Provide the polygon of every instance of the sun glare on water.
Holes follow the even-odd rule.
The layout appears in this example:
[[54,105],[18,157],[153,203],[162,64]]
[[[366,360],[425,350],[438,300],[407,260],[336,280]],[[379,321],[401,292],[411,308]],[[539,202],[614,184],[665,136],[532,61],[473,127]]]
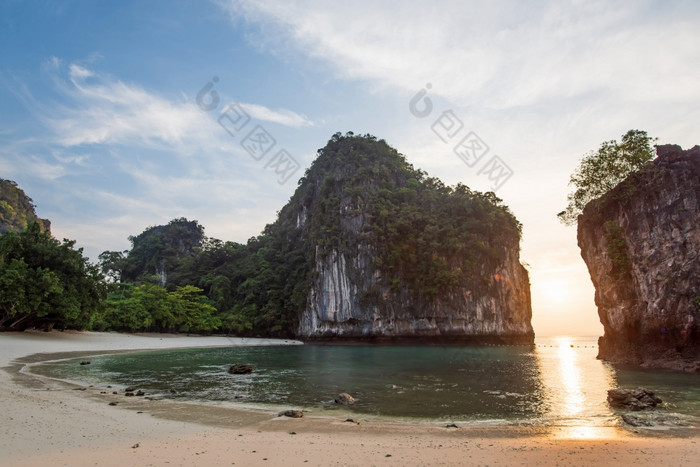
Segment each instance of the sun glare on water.
[[595,360],[594,351],[584,350],[575,338],[567,337],[558,337],[553,340],[551,352],[543,352],[539,358],[550,361],[547,365],[540,363],[550,371],[542,371],[543,382],[552,396],[552,402],[550,406],[550,415],[559,420],[558,426],[554,427],[553,434],[557,437],[572,439],[598,439],[616,437],[616,430],[612,427],[603,425],[600,420],[591,419],[585,415],[590,412],[590,406],[605,403],[606,393],[613,383],[610,371],[599,361]]

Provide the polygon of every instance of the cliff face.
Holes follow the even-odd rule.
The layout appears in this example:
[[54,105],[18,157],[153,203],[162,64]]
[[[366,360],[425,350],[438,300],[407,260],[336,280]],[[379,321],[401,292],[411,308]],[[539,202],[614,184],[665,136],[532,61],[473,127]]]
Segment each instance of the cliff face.
[[468,284],[462,284],[446,295],[427,303],[416,303],[410,293],[392,292],[390,287],[379,285],[380,304],[370,303],[363,299],[370,290],[377,287],[382,274],[374,267],[371,249],[366,246],[350,257],[334,252],[316,263],[317,278],[312,285],[308,298],[307,309],[300,319],[299,335],[306,338],[424,338],[428,340],[438,339],[484,343],[492,342],[511,343],[531,343],[534,335],[530,322],[531,316],[529,281],[527,272],[519,262],[516,243],[507,253],[503,263],[482,270],[484,281],[488,282],[488,293],[477,291]]
[[684,152],[679,146],[668,145],[656,147],[658,156],[649,167],[629,177],[609,193],[587,205],[578,221],[578,244],[596,290],[595,299],[604,333],[599,342],[599,358],[619,363],[694,371],[700,370],[700,234],[700,146]]
[[308,243],[313,246],[309,287],[305,310],[300,314],[297,336],[307,339],[332,339],[337,338],[387,340],[400,339],[479,342],[532,343],[534,335],[530,322],[531,310],[528,273],[519,261],[519,226],[509,211],[493,196],[473,192],[462,186],[453,190],[415,170],[383,142],[354,137],[341,137],[323,151],[300,184],[300,188],[280,216],[292,218]]

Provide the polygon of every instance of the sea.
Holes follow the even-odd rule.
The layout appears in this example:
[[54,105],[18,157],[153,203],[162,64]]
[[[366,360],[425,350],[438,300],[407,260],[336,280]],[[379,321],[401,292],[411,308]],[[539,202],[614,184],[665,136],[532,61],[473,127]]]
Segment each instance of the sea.
[[[607,404],[607,391],[611,389],[644,387],[656,393],[663,401],[658,409],[645,415],[650,421],[648,425],[657,429],[695,428],[700,422],[700,375],[619,367],[597,359],[596,337],[553,337],[536,339],[536,345],[510,346],[433,346],[313,345],[200,348],[133,352],[90,357],[90,365],[80,365],[81,359],[66,359],[32,366],[30,371],[44,376],[102,387],[110,386],[121,391],[128,386],[136,386],[154,398],[277,410],[292,408],[322,413],[338,409],[333,399],[341,392],[354,396],[355,404],[342,409],[362,417],[394,420],[401,422],[537,426],[608,427],[621,425],[620,413]],[[251,374],[237,375],[228,373],[229,366],[238,363],[251,364],[255,369]]]

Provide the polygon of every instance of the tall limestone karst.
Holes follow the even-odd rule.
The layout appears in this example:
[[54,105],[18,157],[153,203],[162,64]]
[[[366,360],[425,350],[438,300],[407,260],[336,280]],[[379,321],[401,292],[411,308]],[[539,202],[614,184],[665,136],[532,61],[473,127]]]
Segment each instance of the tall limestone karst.
[[631,175],[606,195],[589,203],[578,220],[578,244],[596,290],[595,299],[605,332],[599,341],[599,358],[615,362],[692,371],[700,371],[700,145],[684,152],[678,145],[657,146],[657,158],[645,168]]
[[306,173],[288,204],[280,211],[278,220],[265,230],[268,234],[287,242],[289,251],[305,258],[298,266],[306,269],[305,299],[299,301],[297,336],[304,339],[346,338],[452,340],[482,342],[532,343],[534,335],[531,325],[531,307],[528,273],[519,261],[520,224],[492,193],[481,194],[461,185],[451,188],[415,169],[393,148],[372,136],[342,135],[338,132],[329,142]]

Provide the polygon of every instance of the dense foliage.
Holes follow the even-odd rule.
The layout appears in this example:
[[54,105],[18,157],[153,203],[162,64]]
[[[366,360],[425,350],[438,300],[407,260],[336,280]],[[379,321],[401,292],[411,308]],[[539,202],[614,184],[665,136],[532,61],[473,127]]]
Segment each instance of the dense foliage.
[[[360,136],[338,133],[319,151],[316,161],[306,172],[290,201],[279,213],[277,220],[244,245],[205,238],[196,221],[178,219],[165,226],[152,227],[132,239],[133,248],[125,254],[105,251],[101,256],[103,270],[113,278],[142,287],[146,284],[158,284],[166,277],[165,287],[169,292],[185,286],[200,287],[216,309],[215,316],[223,332],[277,335],[291,335],[295,332],[299,315],[305,310],[317,260],[333,252],[354,255],[360,244],[372,245],[376,265],[383,273],[375,288],[387,287],[395,292],[406,290],[419,300],[432,300],[465,280],[473,281],[482,276],[477,272],[485,263],[502,260],[504,241],[518,241],[520,226],[511,214],[492,193],[473,192],[463,184],[452,188],[412,167],[403,156],[385,142],[370,135]],[[365,297],[376,304],[380,295]],[[149,324],[160,329],[163,325]]]
[[243,245],[204,237],[204,229],[197,221],[181,218],[164,225],[150,227],[137,236],[129,237],[132,247],[127,251],[106,251],[99,255],[99,268],[89,264],[68,240],[61,244],[35,225],[20,234],[9,233],[0,237],[0,326],[18,328],[41,324],[104,330],[258,334],[286,337],[295,333],[300,315],[305,309],[318,262],[331,254],[343,254],[353,259],[360,248],[369,248],[372,266],[381,272],[364,298],[377,306],[386,292],[412,295],[414,301],[433,301],[467,283],[472,291],[478,289],[483,267],[503,260],[506,250],[519,241],[520,225],[494,194],[474,192],[465,186],[448,187],[409,164],[394,148],[370,135],[336,134],[318,153],[318,157],[305,174],[290,201],[280,210],[277,220]]
[[[485,263],[503,260],[505,240],[519,240],[520,225],[509,211],[493,193],[474,192],[464,185],[450,187],[416,169],[397,151],[385,142],[370,135],[359,137],[350,133],[343,136],[338,133],[320,150],[318,159],[307,173],[290,204],[292,216],[286,223],[296,220],[300,208],[308,217],[310,244],[323,254],[335,250],[353,257],[359,243],[369,243],[375,251],[375,264],[382,273],[382,279],[375,285],[389,287],[395,292],[406,290],[417,300],[431,301],[464,281],[471,281],[478,276],[478,269]],[[366,298],[376,303],[378,295]],[[349,235],[361,224],[362,230]]]
[[574,186],[575,190],[567,196],[568,202],[566,209],[558,214],[560,221],[567,225],[574,225],[586,204],[610,191],[630,174],[642,168],[656,156],[652,144],[655,139],[648,136],[645,131],[635,130],[629,130],[622,138],[620,143],[614,140],[604,142],[597,151],[592,151],[585,156],[575,171],[571,176],[569,184]]
[[74,242],[66,240],[59,242],[35,222],[20,233],[9,231],[0,236],[0,329],[21,330],[33,327],[51,328],[55,326],[62,328],[90,329],[101,311],[106,289],[102,276],[96,266],[92,265],[83,257],[81,249],[74,249]]
[[217,330],[221,325],[221,320],[215,316],[216,310],[202,294],[203,290],[193,286],[179,287],[169,293],[165,288],[156,285],[146,284],[135,287],[129,283],[119,287],[115,292],[111,293],[106,303],[104,314],[99,315],[99,321],[95,323],[94,328],[127,331],[190,332],[206,333]]

